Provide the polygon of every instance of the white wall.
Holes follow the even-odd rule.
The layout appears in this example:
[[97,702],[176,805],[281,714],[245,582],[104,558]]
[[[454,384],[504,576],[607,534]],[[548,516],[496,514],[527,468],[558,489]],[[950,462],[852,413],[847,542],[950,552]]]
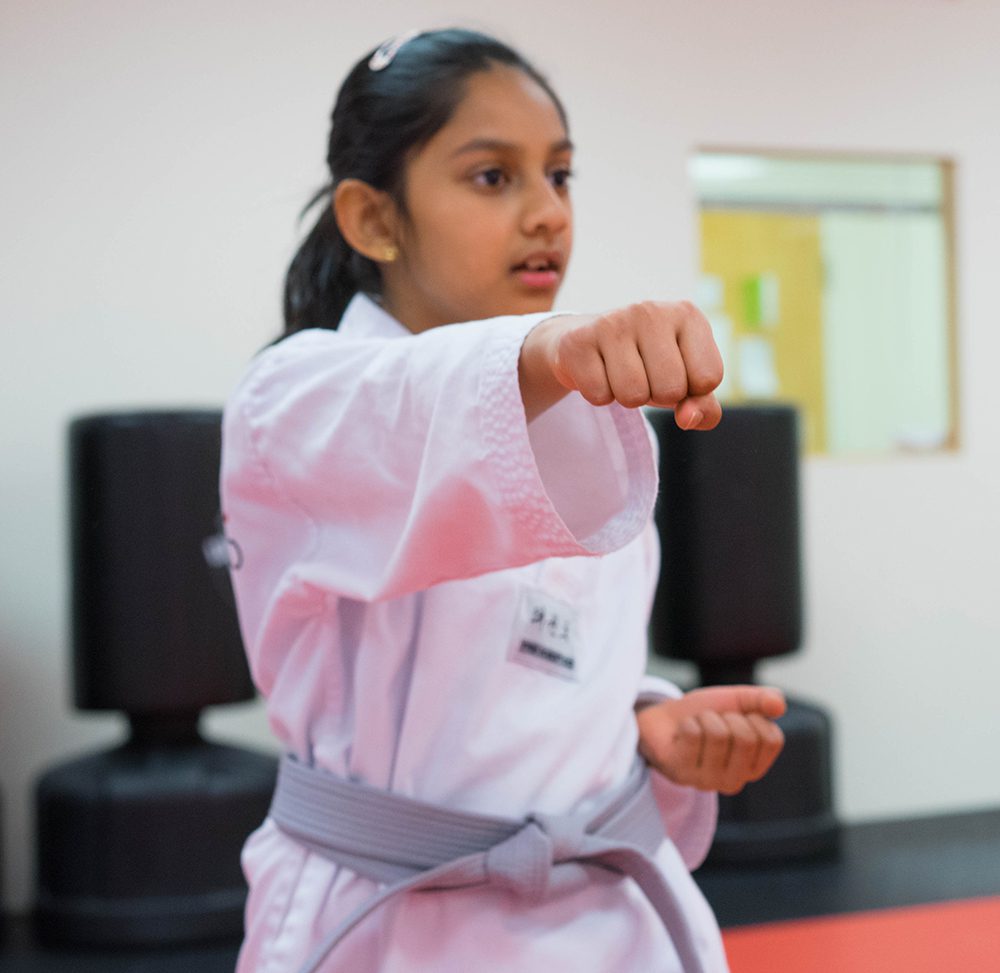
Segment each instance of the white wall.
[[[3,347],[0,357],[0,781],[4,799],[4,885],[8,907],[26,907],[31,897],[31,784],[42,767],[121,736],[117,716],[75,713],[69,705],[64,466],[64,429],[71,416],[101,408],[221,403],[249,355],[277,329],[280,279],[296,235],[295,213],[323,176],[327,111],[344,70],[369,46],[412,25],[472,24],[498,30],[545,66],[570,108],[579,154],[578,251],[563,303],[578,308],[602,307],[640,297],[688,295],[695,281],[694,203],[685,161],[696,145],[900,151],[954,156],[957,169],[963,444],[959,455],[870,461],[811,460],[804,471],[808,638],[802,654],[767,667],[766,677],[825,703],[836,716],[839,805],[849,819],[921,813],[998,803],[998,622],[1000,442],[995,430],[1000,329],[995,324],[996,228],[999,224],[1000,111],[1000,6],[989,0],[762,0],[754,3],[624,0],[603,4],[514,0],[469,19],[466,4],[447,0],[273,4],[240,0],[39,0],[4,6],[0,36],[0,87]],[[257,704],[211,716],[213,733],[259,744],[268,736]]]

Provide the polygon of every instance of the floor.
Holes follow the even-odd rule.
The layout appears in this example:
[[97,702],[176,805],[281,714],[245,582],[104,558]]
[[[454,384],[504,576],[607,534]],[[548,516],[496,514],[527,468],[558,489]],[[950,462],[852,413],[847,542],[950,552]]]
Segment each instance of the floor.
[[732,973],[985,973],[1000,973],[1000,810],[952,816],[854,826],[844,830],[840,858],[756,869],[709,869],[698,872],[698,880],[724,928],[724,937]]
[[811,973],[840,973],[847,971],[938,973],[945,971],[1000,971],[1000,896],[983,899],[965,900],[743,927],[723,932],[732,973],[774,973],[778,971],[807,971]]
[[844,828],[840,858],[753,869],[703,869],[697,873],[698,881],[724,927],[990,896],[1000,894],[1000,810],[860,825]]
[[[1000,973],[1000,810],[846,827],[838,858],[760,867],[709,867],[696,874],[724,929],[733,973],[886,973],[960,970],[964,973]],[[27,919],[15,918],[6,920],[0,954],[0,973],[232,973],[236,943],[210,944],[183,950],[117,953],[43,950],[34,943]]]

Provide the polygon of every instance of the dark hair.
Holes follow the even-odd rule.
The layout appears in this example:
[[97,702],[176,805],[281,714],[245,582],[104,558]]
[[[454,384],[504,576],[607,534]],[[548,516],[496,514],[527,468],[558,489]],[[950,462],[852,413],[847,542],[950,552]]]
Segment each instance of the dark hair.
[[512,66],[524,72],[548,94],[566,124],[565,109],[545,78],[514,50],[492,37],[468,30],[450,29],[418,34],[401,45],[388,65],[376,71],[369,66],[373,51],[357,63],[344,80],[333,110],[327,157],[331,181],[312,198],[301,214],[322,202],[322,213],[293,258],[286,276],[284,298],[285,335],[310,327],[336,328],[350,299],[359,291],[379,295],[382,281],[377,265],[351,249],[340,233],[332,210],[331,197],[339,181],[354,177],[390,194],[405,213],[404,172],[408,155],[422,147],[448,122],[463,97],[466,78],[495,64]]

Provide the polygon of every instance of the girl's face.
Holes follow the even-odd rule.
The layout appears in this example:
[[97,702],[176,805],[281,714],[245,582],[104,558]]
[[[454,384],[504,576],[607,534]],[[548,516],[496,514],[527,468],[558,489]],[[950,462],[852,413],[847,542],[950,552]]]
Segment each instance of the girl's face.
[[450,121],[410,160],[405,176],[406,213],[398,216],[397,236],[399,259],[383,266],[383,301],[387,309],[412,331],[419,332],[443,324],[551,309],[566,270],[572,246],[572,210],[568,186],[572,148],[558,111],[546,92],[523,72],[507,66],[496,66],[468,77],[465,95]]

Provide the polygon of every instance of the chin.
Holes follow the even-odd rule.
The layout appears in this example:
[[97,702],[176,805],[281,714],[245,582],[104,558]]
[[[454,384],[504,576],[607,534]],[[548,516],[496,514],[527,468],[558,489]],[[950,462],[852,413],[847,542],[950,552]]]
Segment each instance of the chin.
[[464,308],[461,318],[456,316],[456,320],[482,320],[495,317],[546,312],[553,310],[556,295],[552,292],[522,293],[499,295],[487,302],[478,303],[478,306],[468,305]]
[[507,313],[522,314],[545,312],[553,310],[556,294],[547,294],[545,295],[538,295],[524,296],[512,304],[516,305],[517,310],[512,310]]

